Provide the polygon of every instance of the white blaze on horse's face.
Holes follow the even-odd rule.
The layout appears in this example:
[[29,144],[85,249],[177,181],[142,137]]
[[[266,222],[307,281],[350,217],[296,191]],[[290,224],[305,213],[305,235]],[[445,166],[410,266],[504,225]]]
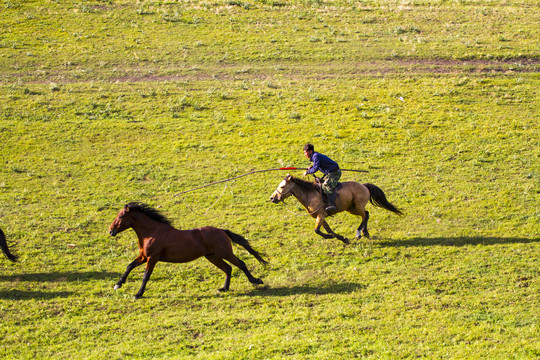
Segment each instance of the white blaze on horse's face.
[[290,180],[290,177],[288,176],[279,184],[277,188],[272,195],[270,199],[270,201],[274,203],[278,203],[282,201],[291,195],[291,191],[294,184],[288,180]]

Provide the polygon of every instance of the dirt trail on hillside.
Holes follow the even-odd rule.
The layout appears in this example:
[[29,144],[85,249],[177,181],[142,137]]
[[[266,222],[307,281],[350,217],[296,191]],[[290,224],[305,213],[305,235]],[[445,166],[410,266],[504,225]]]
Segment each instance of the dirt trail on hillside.
[[[197,65],[180,63],[176,64],[169,64],[165,67],[158,64],[147,64],[122,68],[116,67],[112,69],[90,69],[82,66],[70,69],[39,71],[24,74],[16,73],[0,75],[0,82],[9,83],[16,81],[23,81],[27,83],[42,83],[53,82],[70,83],[74,82],[81,83],[93,81],[138,83],[139,82],[187,81],[207,80],[262,79],[278,75],[284,77],[296,79],[315,79],[346,78],[367,76],[418,75],[432,74],[436,75],[453,74],[491,74],[495,75],[519,73],[531,73],[540,72],[540,60],[534,59],[520,58],[507,60],[447,60],[443,59],[409,60],[384,60],[372,62],[358,62],[354,63],[336,62],[311,64],[287,63],[281,62],[273,63],[203,64]],[[79,76],[82,71],[87,74],[83,77]]]

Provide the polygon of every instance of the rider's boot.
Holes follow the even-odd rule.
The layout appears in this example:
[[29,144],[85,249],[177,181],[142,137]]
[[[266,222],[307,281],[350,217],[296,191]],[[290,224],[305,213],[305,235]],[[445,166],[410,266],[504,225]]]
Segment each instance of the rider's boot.
[[331,194],[327,194],[327,202],[328,206],[324,209],[328,212],[331,212],[337,210],[337,209],[335,205],[336,193],[335,189]]

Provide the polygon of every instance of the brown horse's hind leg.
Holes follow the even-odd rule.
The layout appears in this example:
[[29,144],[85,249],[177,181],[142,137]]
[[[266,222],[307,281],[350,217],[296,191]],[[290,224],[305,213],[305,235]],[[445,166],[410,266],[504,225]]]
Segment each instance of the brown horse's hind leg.
[[221,292],[230,290],[229,289],[230,284],[232,269],[232,267],[226,263],[223,259],[214,255],[206,255],[205,257],[212,263],[220,269],[225,272],[226,276],[226,279],[223,287],[217,290]]
[[254,277],[250,272],[247,267],[245,263],[233,254],[231,256],[226,259],[244,272],[251,284],[263,284],[263,280]]
[[116,284],[114,288],[116,290],[121,288],[122,286],[126,281],[128,276],[133,269],[141,265],[146,262],[146,258],[145,258],[141,255],[140,254],[137,258],[128,265],[126,270],[124,274],[122,275],[120,279]]

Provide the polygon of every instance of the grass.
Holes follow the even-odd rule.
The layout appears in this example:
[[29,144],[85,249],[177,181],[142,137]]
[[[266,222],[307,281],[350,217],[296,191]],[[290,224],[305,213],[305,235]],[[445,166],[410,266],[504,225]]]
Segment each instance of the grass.
[[[161,2],[88,1],[82,2],[4,1],[0,45],[0,225],[22,259],[16,265],[0,260],[1,358],[184,358],[203,359],[446,358],[530,359],[538,357],[540,186],[538,107],[538,6],[532,1],[503,2],[271,1]],[[136,254],[135,236],[131,230],[111,239],[106,230],[121,207],[129,201],[142,201],[158,207],[181,229],[209,225],[230,229],[245,236],[271,259],[271,267],[264,269],[242,249],[234,249],[266,286],[254,289],[240,272],[234,270],[230,293],[216,294],[225,276],[204,259],[183,265],[158,263],[142,300],[132,299],[140,284],[142,269],[135,270],[120,291],[111,288]],[[181,191],[257,169],[308,165],[300,149],[308,141],[346,168],[370,170],[367,174],[345,173],[342,179],[376,183],[407,214],[403,218],[369,206],[371,239],[353,240],[349,246],[313,234],[314,223],[292,199],[285,205],[270,204],[267,199],[286,173],[276,172],[258,174],[177,197]],[[329,219],[334,230],[352,239],[360,219],[344,214]]]

